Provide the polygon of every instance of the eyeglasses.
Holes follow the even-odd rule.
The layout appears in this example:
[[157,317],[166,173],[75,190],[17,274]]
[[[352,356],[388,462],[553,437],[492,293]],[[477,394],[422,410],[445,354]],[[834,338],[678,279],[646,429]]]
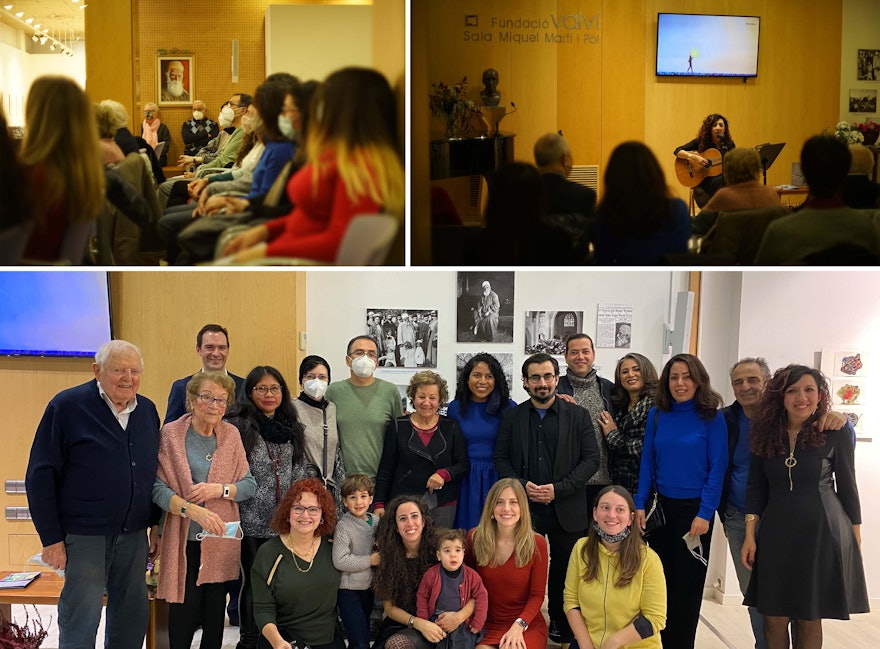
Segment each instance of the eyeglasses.
[[204,393],[197,395],[198,400],[203,404],[207,406],[214,405],[221,409],[225,409],[227,406],[227,397],[214,397],[210,394]]
[[325,374],[318,375],[311,373],[304,375],[303,380],[319,380],[327,382],[329,381],[329,377]]
[[258,393],[264,396],[268,393],[268,394],[277,395],[281,393],[281,387],[278,385],[274,385],[270,386],[254,386],[253,391]]
[[532,375],[528,376],[528,380],[530,383],[537,384],[543,381],[548,383],[552,381],[557,375],[550,373],[542,375]]
[[354,359],[361,358],[366,356],[374,360],[378,358],[378,353],[374,351],[354,350],[349,356]]
[[306,507],[299,505],[294,505],[290,510],[296,515],[301,515],[305,513],[312,517],[315,517],[321,514],[322,511],[321,508],[316,506]]

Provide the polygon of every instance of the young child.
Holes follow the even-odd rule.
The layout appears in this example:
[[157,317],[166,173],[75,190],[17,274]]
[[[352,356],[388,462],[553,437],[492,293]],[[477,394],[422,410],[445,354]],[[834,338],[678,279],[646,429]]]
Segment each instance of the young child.
[[475,570],[464,564],[464,551],[466,532],[462,529],[448,529],[437,531],[437,557],[441,564],[428,568],[421,581],[417,594],[417,614],[419,618],[435,621],[445,612],[457,612],[472,599],[475,600],[475,611],[471,617],[451,632],[447,633],[446,649],[473,649],[482,637],[482,630],[487,617],[488,595],[479,575]]
[[373,500],[374,485],[371,479],[363,474],[351,474],[342,482],[341,489],[342,498],[347,511],[337,523],[333,545],[333,564],[342,574],[337,600],[339,611],[348,639],[348,649],[369,649],[370,637],[370,616],[375,598],[371,588],[372,578],[372,569],[379,564],[379,553],[373,551],[373,542],[379,518],[367,511]]

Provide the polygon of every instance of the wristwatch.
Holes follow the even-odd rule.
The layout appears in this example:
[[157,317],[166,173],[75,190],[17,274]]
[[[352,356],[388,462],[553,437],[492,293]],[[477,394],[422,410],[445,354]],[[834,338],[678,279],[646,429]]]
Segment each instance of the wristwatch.
[[179,512],[181,517],[183,518],[187,518],[186,512],[187,508],[191,503],[187,500],[184,505],[182,505]]
[[744,520],[747,522],[754,521],[758,519],[758,515],[754,514],[745,514]]
[[528,629],[528,625],[525,620],[521,618],[517,618],[515,621],[517,624],[521,626],[524,631]]
[[230,495],[230,488],[228,484],[223,484],[223,493],[222,498],[225,499],[229,499]]

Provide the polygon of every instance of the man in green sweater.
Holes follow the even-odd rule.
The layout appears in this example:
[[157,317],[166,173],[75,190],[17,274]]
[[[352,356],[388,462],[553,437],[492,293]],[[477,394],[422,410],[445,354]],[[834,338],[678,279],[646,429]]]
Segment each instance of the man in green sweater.
[[372,375],[377,367],[378,351],[376,343],[370,336],[357,336],[348,343],[345,361],[350,370],[350,378],[332,383],[326,391],[326,399],[335,404],[339,438],[347,474],[362,473],[375,480],[381,455],[386,426],[402,413],[400,396],[395,385]]

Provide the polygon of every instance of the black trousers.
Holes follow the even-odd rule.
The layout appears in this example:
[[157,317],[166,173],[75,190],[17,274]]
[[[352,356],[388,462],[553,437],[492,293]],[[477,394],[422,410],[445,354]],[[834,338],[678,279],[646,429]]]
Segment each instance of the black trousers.
[[[666,519],[666,524],[652,533],[648,538],[648,544],[661,558],[667,585],[667,624],[661,635],[663,646],[678,649],[693,649],[698,622],[707,567],[690,553],[682,537],[688,532],[700,506],[700,499],[670,499],[661,495],[661,503]],[[708,560],[715,515],[709,520],[709,531],[701,536],[702,556]]]
[[257,551],[269,539],[247,536],[243,536],[241,548],[241,566],[242,570],[241,585],[238,601],[240,640],[237,646],[238,649],[256,649],[260,633],[255,621],[253,611],[253,595],[251,577],[251,571]]
[[221,649],[225,622],[226,586],[225,582],[196,585],[200,563],[200,542],[188,540],[186,548],[187,571],[186,576],[184,602],[169,604],[169,649],[190,649],[195,631],[200,623],[202,627],[201,649]]
[[[309,649],[345,649],[345,643],[340,632],[337,630],[333,639],[330,643],[318,645],[309,645]],[[296,638],[296,634],[287,628],[279,627],[279,632],[283,639],[290,642]],[[258,646],[259,649],[272,649],[271,645],[261,633]],[[299,645],[299,649],[304,649],[303,645]]]
[[563,596],[565,584],[565,579],[570,556],[576,542],[585,535],[585,530],[570,532],[563,530],[557,521],[555,512],[546,511],[543,516],[533,518],[536,532],[547,536],[549,550],[548,591],[548,613],[551,620],[557,622],[562,642],[572,642],[573,636],[563,608]]

